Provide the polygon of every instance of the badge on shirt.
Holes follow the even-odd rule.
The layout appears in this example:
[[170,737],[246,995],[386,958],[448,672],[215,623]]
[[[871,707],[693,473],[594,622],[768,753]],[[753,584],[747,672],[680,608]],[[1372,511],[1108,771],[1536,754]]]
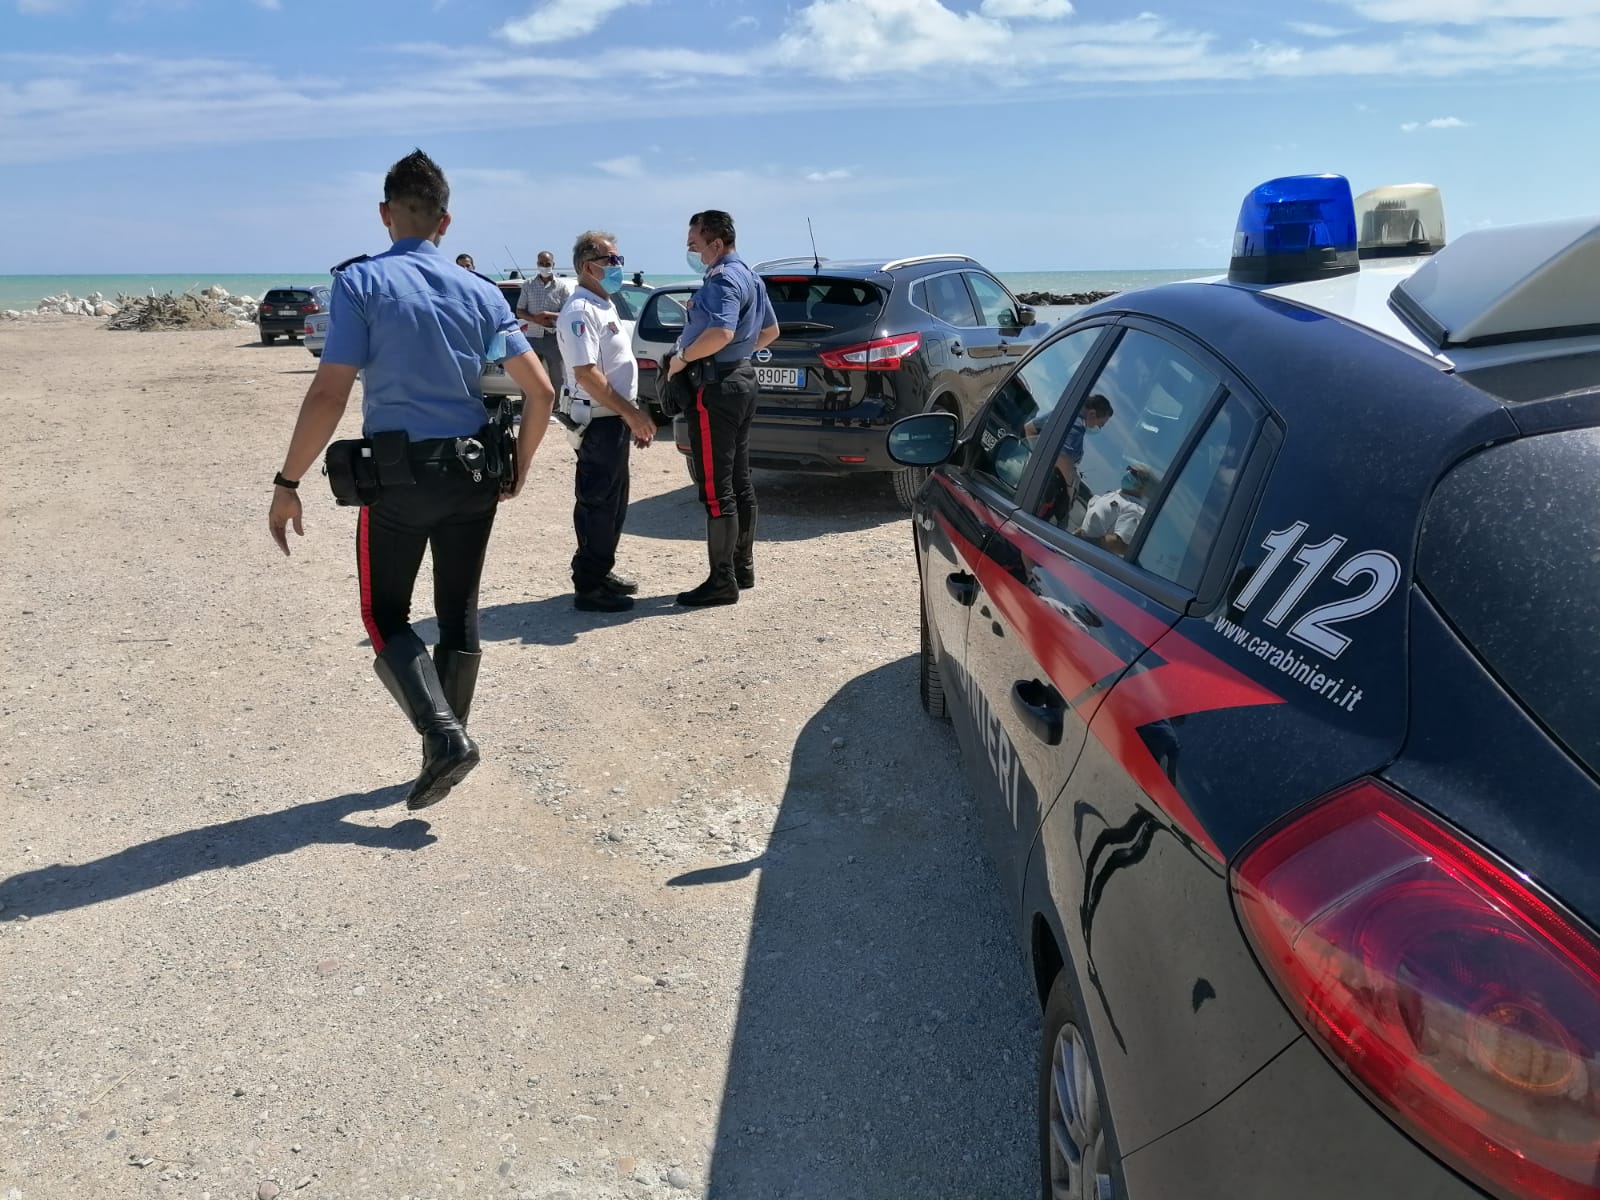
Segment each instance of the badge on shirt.
[[615,335],[620,333],[620,326],[615,322],[608,323],[606,328],[608,333]]
[[580,337],[584,335],[585,331],[585,324],[581,321],[572,321],[571,328],[573,334]]

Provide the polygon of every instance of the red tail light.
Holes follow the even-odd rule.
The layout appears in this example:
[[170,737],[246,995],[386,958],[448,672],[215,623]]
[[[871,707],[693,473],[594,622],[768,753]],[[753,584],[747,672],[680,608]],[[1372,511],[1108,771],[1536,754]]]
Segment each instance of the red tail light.
[[317,304],[313,303],[299,305],[299,311],[306,313],[315,313],[319,311]]
[[313,326],[309,322],[304,325],[303,331],[305,335],[311,335],[315,332]]
[[651,358],[641,358],[637,360],[637,365],[640,370],[659,370],[659,363],[655,360]]
[[1457,1170],[1502,1196],[1543,1200],[1598,1200],[1600,1190],[1600,953],[1592,934],[1531,884],[1375,780],[1364,780],[1343,789],[1250,849],[1236,869],[1233,886],[1240,919],[1266,971],[1324,1052],[1395,1121]]
[[838,370],[890,371],[899,369],[903,360],[920,348],[920,334],[912,333],[875,340],[841,349],[822,352],[819,357],[824,366]]
[[273,306],[264,302],[259,305],[259,312],[264,314],[272,312]]

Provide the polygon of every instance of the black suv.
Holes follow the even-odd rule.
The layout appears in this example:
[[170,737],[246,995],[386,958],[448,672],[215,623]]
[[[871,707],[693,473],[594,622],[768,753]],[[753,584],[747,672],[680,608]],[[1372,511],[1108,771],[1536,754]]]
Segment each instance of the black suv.
[[275,288],[266,292],[258,307],[258,322],[261,340],[265,344],[272,344],[280,334],[287,335],[291,342],[297,342],[303,333],[308,315],[327,311],[331,289],[322,285]]
[[[780,326],[780,338],[754,358],[761,392],[751,434],[752,466],[816,473],[892,472],[897,496],[908,510],[927,472],[895,465],[885,451],[885,431],[896,419],[933,408],[952,412],[965,425],[991,390],[1036,340],[1035,314],[974,259],[958,255],[931,255],[901,259],[839,262],[809,258],[762,262],[755,269],[765,282]],[[673,425],[677,447],[688,456],[688,428],[681,418]],[[646,307],[640,333],[647,336],[654,314]]]

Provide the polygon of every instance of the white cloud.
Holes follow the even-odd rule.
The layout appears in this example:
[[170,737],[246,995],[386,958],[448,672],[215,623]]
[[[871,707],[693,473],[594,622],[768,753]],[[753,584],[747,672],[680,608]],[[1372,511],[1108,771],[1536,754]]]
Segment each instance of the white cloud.
[[1051,20],[1069,16],[1074,10],[1071,0],[982,0],[981,9],[983,15],[999,19],[1018,19]]
[[1314,22],[1296,21],[1286,21],[1285,27],[1304,36],[1322,39],[1343,37],[1349,34],[1351,30]]
[[618,178],[636,178],[644,175],[644,167],[641,159],[635,155],[629,155],[594,163],[598,170]]
[[500,36],[517,45],[531,45],[564,41],[585,35],[599,28],[612,14],[620,9],[646,0],[546,0],[541,5],[524,17],[508,22],[499,29]]
[[797,13],[777,47],[784,63],[817,69],[826,74],[844,77],[909,71],[927,67],[992,64],[1002,59],[1011,39],[1005,25],[975,13],[957,14],[936,0],[815,0]]
[[840,181],[851,178],[852,174],[850,170],[842,168],[837,168],[826,170],[814,170],[807,173],[804,177],[806,181],[814,183],[826,183]]
[[1452,129],[1469,127],[1469,123],[1454,116],[1435,118],[1424,122],[1412,121],[1402,123],[1401,130],[1408,133],[1426,129]]
[[745,14],[735,19],[730,27],[734,29],[755,28],[759,27],[760,22],[757,18],[749,14]]

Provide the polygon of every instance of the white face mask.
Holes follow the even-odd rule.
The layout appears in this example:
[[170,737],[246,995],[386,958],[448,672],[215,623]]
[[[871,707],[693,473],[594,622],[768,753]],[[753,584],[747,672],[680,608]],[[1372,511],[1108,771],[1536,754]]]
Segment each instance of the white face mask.
[[548,279],[553,278],[554,270],[553,266],[537,266],[537,273],[540,279]]

